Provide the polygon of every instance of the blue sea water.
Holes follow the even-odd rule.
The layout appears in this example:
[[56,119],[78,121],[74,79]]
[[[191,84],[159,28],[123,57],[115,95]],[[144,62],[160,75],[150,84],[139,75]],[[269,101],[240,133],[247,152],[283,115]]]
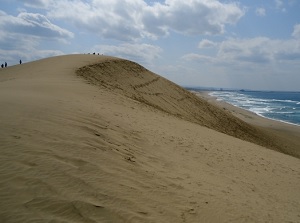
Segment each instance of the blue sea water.
[[264,117],[293,124],[300,125],[300,92],[279,92],[271,91],[273,92],[263,91],[214,91],[209,94],[212,96],[217,97],[218,100],[222,100],[235,106],[248,110]]

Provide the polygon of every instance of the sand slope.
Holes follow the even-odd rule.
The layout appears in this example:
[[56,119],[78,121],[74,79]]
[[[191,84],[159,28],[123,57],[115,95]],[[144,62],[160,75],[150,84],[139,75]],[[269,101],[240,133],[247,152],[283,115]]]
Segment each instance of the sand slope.
[[101,63],[82,67],[77,72],[78,75],[83,77],[89,81],[89,83],[103,87],[136,100],[172,115],[185,119],[232,136],[258,144],[278,151],[297,156],[298,154],[293,153],[289,150],[284,148],[281,142],[276,141],[273,136],[238,119],[227,111],[217,107],[178,86],[162,77],[151,72],[139,65],[133,62],[124,60],[115,59]]
[[[160,77],[135,64],[114,58],[91,55],[71,55],[51,58],[7,68],[0,71],[0,143],[0,198],[0,222],[300,222],[300,196],[299,190],[300,176],[300,164],[299,159],[273,151],[213,130],[214,129],[250,140],[255,138],[249,129],[255,128],[233,118],[226,113],[221,114],[233,121],[228,122],[220,117],[219,111],[202,101],[198,101],[190,94]],[[79,70],[76,75],[76,69],[88,65],[92,65]],[[196,106],[203,106],[195,114]],[[77,76],[84,75],[88,82]],[[223,128],[232,123],[233,127]],[[259,142],[268,143],[261,138]]]

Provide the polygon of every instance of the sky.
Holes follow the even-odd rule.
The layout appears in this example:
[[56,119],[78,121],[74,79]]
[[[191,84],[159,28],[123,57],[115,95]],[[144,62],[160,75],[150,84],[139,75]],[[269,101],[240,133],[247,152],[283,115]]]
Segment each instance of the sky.
[[265,90],[300,91],[300,0],[160,0],[0,0],[0,64],[6,62],[10,65],[18,64],[20,58],[24,63],[48,57],[59,55],[82,53],[94,53],[120,57],[134,61],[154,72],[184,87],[206,87]]

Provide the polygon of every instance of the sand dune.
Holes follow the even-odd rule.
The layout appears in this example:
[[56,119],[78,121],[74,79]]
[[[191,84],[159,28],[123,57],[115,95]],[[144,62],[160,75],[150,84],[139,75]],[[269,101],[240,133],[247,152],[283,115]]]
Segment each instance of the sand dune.
[[0,70],[0,125],[0,194],[1,198],[0,221],[5,222],[300,222],[300,195],[299,191],[300,175],[300,159],[265,148],[281,149],[279,143],[271,139],[273,135],[238,119],[229,113],[212,105],[159,76],[132,62],[110,57],[91,55],[70,55],[45,59]]
[[[98,64],[84,66],[77,71],[78,75],[83,77],[89,81],[89,83],[103,87],[151,106],[167,113],[218,131],[256,144],[292,155],[296,156],[300,159],[300,153],[294,149],[285,149],[285,145],[282,144],[282,140],[275,140],[274,136],[237,118],[231,113],[213,105],[160,76],[153,73],[147,70],[141,66],[133,62],[119,59],[114,59]],[[299,142],[295,146],[300,146]]]

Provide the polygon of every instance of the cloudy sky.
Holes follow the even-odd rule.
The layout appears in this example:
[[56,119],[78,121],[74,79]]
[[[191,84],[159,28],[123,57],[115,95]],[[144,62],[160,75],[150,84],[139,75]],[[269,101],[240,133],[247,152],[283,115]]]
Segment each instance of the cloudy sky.
[[260,90],[289,90],[300,91],[300,0],[140,0],[0,0],[0,63],[16,64],[21,59],[25,62],[56,55],[93,52],[125,58],[134,61],[182,86],[194,86],[251,89]]

